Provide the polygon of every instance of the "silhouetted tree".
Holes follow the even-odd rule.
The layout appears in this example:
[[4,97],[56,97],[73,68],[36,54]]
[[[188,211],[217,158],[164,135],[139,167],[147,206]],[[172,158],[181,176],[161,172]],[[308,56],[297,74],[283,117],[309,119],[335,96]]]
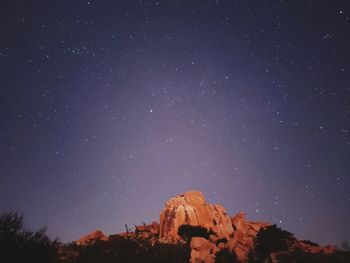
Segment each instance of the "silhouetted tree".
[[255,239],[255,249],[257,257],[259,262],[262,262],[270,253],[279,251],[288,250],[291,244],[295,242],[296,240],[293,234],[287,231],[283,230],[279,228],[275,225],[272,225],[261,229]]
[[342,250],[347,251],[349,250],[349,245],[347,239],[344,239],[341,244],[341,246]]
[[193,236],[194,237],[202,237],[206,239],[209,239],[209,237],[212,233],[212,232],[207,230],[206,228],[198,226],[193,226],[188,224],[184,224],[180,226],[178,230],[178,235],[183,239],[188,242],[190,242]]
[[215,263],[234,263],[239,262],[235,254],[231,253],[230,253],[228,249],[223,249],[215,254],[216,260],[215,258]]
[[127,234],[130,234],[128,233],[132,232],[132,228],[129,228],[127,224],[125,224],[125,229]]
[[248,263],[255,263],[256,261],[255,253],[253,251],[249,251],[248,256]]
[[24,228],[23,221],[23,217],[14,212],[8,213],[0,216],[0,262],[4,263],[27,262],[44,263],[58,262],[58,258],[56,253],[58,242],[57,240],[51,241],[46,234],[46,228],[42,228],[34,232],[29,231]]

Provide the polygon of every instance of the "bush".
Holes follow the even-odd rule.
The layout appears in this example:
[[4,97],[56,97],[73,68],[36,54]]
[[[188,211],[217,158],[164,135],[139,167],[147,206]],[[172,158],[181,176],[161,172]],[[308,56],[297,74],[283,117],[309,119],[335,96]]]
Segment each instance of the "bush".
[[58,258],[56,253],[58,242],[57,240],[51,241],[46,234],[46,228],[42,228],[34,232],[29,231],[24,228],[23,221],[23,217],[14,212],[0,215],[0,262],[4,263],[21,262],[49,263],[54,262],[58,262]]
[[279,228],[275,225],[272,225],[261,229],[255,239],[255,249],[258,260],[261,262],[268,256],[273,252],[288,250],[291,244],[295,242],[296,240],[293,234],[287,231],[283,230]]
[[187,245],[181,244],[168,244],[156,243],[153,245],[146,241],[123,238],[123,237],[114,236],[107,241],[97,241],[93,244],[85,247],[80,247],[78,251],[78,255],[74,263],[113,263],[118,262],[141,263],[147,262],[148,263],[188,263],[190,256],[190,249]]
[[209,237],[212,233],[212,232],[207,230],[206,228],[198,226],[194,226],[187,224],[183,224],[185,225],[181,225],[178,230],[178,235],[183,239],[189,243],[193,236],[194,237],[202,237],[206,239],[209,239]]
[[232,263],[239,262],[235,254],[230,253],[228,249],[223,249],[215,254],[216,257],[215,262],[216,263]]

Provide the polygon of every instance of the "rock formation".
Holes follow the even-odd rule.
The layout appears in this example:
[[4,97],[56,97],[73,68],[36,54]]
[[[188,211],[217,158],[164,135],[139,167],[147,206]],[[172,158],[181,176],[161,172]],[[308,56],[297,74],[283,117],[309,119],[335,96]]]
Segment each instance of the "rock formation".
[[160,238],[166,242],[175,242],[181,239],[178,235],[178,229],[181,225],[186,224],[203,227],[213,231],[220,237],[228,237],[233,231],[233,227],[225,209],[219,205],[212,205],[207,203],[202,193],[197,191],[190,191],[175,197],[166,202],[165,207],[160,216]]
[[[207,203],[202,193],[197,191],[190,191],[172,198],[166,203],[163,211],[160,216],[160,237],[162,242],[176,242],[181,239],[178,235],[178,229],[181,225],[186,224],[203,227],[214,232],[209,241],[202,238],[192,238],[191,244],[192,252],[191,254],[192,262],[202,262],[203,258],[207,258],[207,262],[211,262],[210,258],[215,258],[215,253],[221,249],[226,249],[235,254],[240,261],[247,261],[249,252],[254,249],[254,239],[261,228],[270,225],[267,223],[251,222],[245,220],[245,215],[242,211],[230,220],[225,209],[220,205],[212,205]],[[220,239],[224,239],[227,241],[217,244]]]
[[266,227],[270,225],[269,223],[258,222],[246,221],[244,212],[240,212],[235,216],[231,219],[234,230],[233,237],[228,240],[227,247],[231,252],[236,254],[238,260],[243,261],[247,260],[249,252],[253,251],[254,247],[254,240],[258,233],[260,229]]
[[215,263],[215,255],[219,250],[216,246],[215,244],[204,238],[200,237],[193,237],[190,244],[191,250],[191,257],[190,262],[193,263],[199,263],[203,262],[208,263]]
[[[160,215],[160,224],[154,222],[148,225],[135,226],[135,231],[131,230],[107,237],[99,229],[75,241],[78,246],[78,250],[62,249],[61,257],[66,263],[75,262],[69,260],[80,256],[79,251],[86,246],[93,246],[98,241],[106,241],[97,244],[104,245],[110,250],[109,243],[113,245],[121,254],[126,248],[133,252],[136,248],[146,254],[152,252],[155,258],[161,251],[166,258],[170,258],[180,254],[182,258],[177,258],[174,262],[181,260],[192,263],[214,263],[217,259],[221,262],[232,262],[236,259],[240,262],[259,260],[255,248],[255,240],[260,230],[270,226],[269,223],[246,221],[244,212],[240,212],[230,219],[225,209],[219,205],[208,204],[200,191],[190,191],[170,199],[166,204]],[[293,243],[289,244],[288,248],[282,251],[268,252],[264,262],[276,263],[281,262],[338,262],[341,257],[347,258],[343,262],[350,258],[350,254],[341,254],[332,246],[321,247],[310,241],[299,241],[293,237]],[[119,254],[107,253],[111,258],[111,262],[118,262]],[[178,230],[181,225],[186,225],[181,230],[181,235],[185,240],[178,235]],[[148,261],[140,254],[141,263]],[[255,253],[255,258],[248,255]]]
[[103,232],[99,230],[94,230],[96,231],[93,231],[87,235],[83,236],[77,240],[73,242],[80,246],[85,246],[90,245],[94,243],[98,240],[107,241],[108,239],[108,238]]
[[336,248],[335,247],[330,245],[323,247],[320,246],[316,244],[314,245],[308,244],[304,241],[301,241],[297,242],[295,247],[296,249],[300,249],[306,252],[316,254],[331,254],[336,252]]

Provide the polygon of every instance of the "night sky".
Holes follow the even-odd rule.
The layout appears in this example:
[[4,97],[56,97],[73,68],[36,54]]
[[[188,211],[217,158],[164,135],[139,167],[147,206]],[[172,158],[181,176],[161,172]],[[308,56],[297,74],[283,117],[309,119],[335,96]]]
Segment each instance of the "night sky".
[[268,221],[292,232],[300,239],[309,239],[324,244],[338,244],[345,238],[350,239],[350,7],[348,1],[240,1],[236,0],[170,1],[130,0],[126,1],[22,1],[8,0],[1,2],[0,15],[0,121],[0,213],[14,210],[24,214],[26,225],[31,228],[47,226],[50,234],[68,242],[98,228],[110,234],[123,230],[124,226],[157,220],[166,200],[175,195],[193,189],[202,191],[209,202],[222,204],[232,216],[243,209],[251,220]]

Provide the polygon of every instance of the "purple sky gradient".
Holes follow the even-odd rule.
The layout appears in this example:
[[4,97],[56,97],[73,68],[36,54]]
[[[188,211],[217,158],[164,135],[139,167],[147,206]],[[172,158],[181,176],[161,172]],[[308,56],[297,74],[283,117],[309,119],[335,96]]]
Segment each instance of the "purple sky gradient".
[[159,214],[166,201],[177,194],[194,189],[202,191],[209,202],[222,204],[231,215],[245,210],[248,219],[271,222],[293,233],[299,238],[318,242],[338,244],[345,238],[350,239],[350,162],[350,73],[350,11],[346,1],[217,1],[144,1],[50,1],[38,3],[33,1],[6,1],[0,12],[1,31],[0,56],[1,81],[0,94],[0,212],[14,210],[24,213],[27,225],[31,228],[47,225],[50,234],[69,242],[97,228],[111,234],[123,230],[125,224],[132,225],[159,219]]

